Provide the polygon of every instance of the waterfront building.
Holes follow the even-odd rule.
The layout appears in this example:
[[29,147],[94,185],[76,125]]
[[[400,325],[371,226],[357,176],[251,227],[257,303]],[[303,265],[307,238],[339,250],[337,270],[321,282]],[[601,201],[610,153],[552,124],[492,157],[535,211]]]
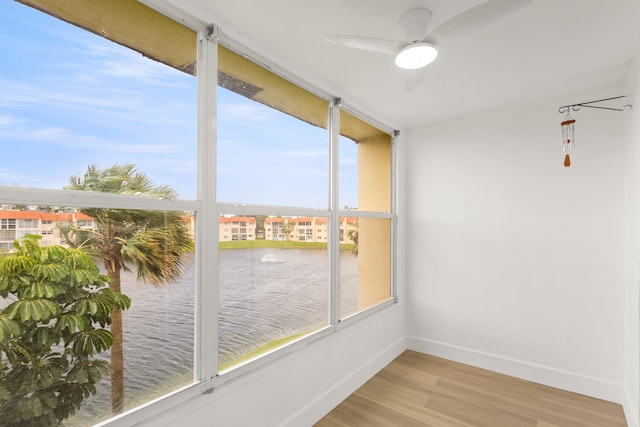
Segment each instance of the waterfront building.
[[60,223],[76,223],[80,228],[91,229],[95,227],[95,223],[94,219],[81,212],[58,213],[48,212],[43,212],[32,210],[0,210],[0,250],[9,250],[13,248],[13,242],[18,239],[30,234],[34,234],[42,236],[40,245],[45,246],[59,245],[66,246],[65,242],[61,238],[57,228]]
[[[13,242],[29,234],[36,234],[42,236],[40,244],[44,246],[60,245],[67,246],[59,234],[58,225],[62,223],[74,223],[79,227],[85,229],[95,229],[95,219],[81,212],[43,212],[35,210],[10,210],[0,210],[0,250],[12,250]],[[317,242],[328,242],[328,219],[324,217],[272,217],[265,219],[264,224],[265,233],[263,237],[267,240]],[[219,242],[257,240],[257,222],[255,217],[239,216],[220,216],[219,221]],[[340,243],[352,244],[357,242],[353,239],[353,231],[358,229],[357,217],[340,217]],[[183,218],[189,225],[192,235],[195,225],[195,217],[187,215]]]
[[[265,219],[264,225],[265,229],[265,239],[270,240],[289,241],[324,242],[328,242],[328,219],[325,217],[273,217]],[[358,225],[357,218],[351,217],[340,217],[340,243],[344,243],[351,244],[356,243],[351,232],[357,230]]]
[[238,216],[228,217],[221,216],[219,219],[219,242],[234,241],[256,240],[256,218],[252,217],[242,217]]

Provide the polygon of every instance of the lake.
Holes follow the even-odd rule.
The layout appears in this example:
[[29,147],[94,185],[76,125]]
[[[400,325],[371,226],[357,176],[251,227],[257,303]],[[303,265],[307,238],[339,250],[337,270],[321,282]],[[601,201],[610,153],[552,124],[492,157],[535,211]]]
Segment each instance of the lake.
[[[327,251],[320,249],[283,249],[257,248],[220,251],[219,268],[220,285],[219,340],[219,364],[226,364],[275,340],[316,329],[327,324],[328,296],[328,264]],[[134,272],[122,273],[122,291],[132,299],[132,307],[123,314],[125,365],[125,406],[131,408],[193,382],[194,313],[195,268],[190,260],[183,276],[177,283],[160,288],[136,282]],[[99,384],[97,394],[85,400],[80,411],[64,424],[69,426],[90,425],[110,417],[110,386],[107,378]],[[357,304],[357,259],[348,251],[341,251],[340,259],[341,277],[341,312],[345,315],[355,312]]]

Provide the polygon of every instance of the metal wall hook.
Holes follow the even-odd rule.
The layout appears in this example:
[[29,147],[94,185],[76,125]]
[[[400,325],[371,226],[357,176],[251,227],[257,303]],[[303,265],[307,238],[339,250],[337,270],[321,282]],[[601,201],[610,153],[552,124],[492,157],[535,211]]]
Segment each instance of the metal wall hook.
[[627,104],[621,108],[617,108],[607,107],[592,105],[591,104],[601,103],[602,102],[619,99],[627,97],[626,95],[622,95],[624,96],[619,96],[581,103],[573,104],[562,106],[558,109],[559,113],[566,113],[570,111],[579,111],[581,107],[599,109],[614,111],[624,111],[625,108],[632,108],[632,104]]
[[571,111],[579,111],[580,109],[579,104],[575,105],[571,105],[563,106],[558,109],[559,113],[565,114],[563,113],[568,113]]

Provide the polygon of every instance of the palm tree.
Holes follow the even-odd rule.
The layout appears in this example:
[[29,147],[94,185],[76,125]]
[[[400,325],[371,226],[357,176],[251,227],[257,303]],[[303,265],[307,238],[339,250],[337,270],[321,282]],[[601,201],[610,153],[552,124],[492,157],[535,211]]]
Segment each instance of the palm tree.
[[[182,273],[186,254],[193,249],[193,241],[183,213],[174,211],[158,211],[99,208],[83,208],[81,212],[93,218],[95,225],[92,229],[79,228],[77,224],[69,224],[60,228],[62,238],[72,247],[81,247],[92,256],[103,260],[107,275],[111,279],[109,287],[112,292],[120,292],[121,284],[120,272],[133,269],[137,270],[137,279],[148,282],[156,286],[163,286],[176,280]],[[133,164],[116,164],[108,168],[101,169],[95,165],[90,165],[82,177],[78,175],[70,177],[70,184],[63,189],[147,196],[166,199],[176,199],[177,195],[171,187],[155,185],[146,175],[137,171]],[[114,310],[112,314],[111,332],[114,338],[111,354],[111,396],[112,412],[117,413],[123,411],[124,397],[124,367],[122,310]]]
[[289,241],[292,233],[296,225],[296,221],[292,219],[288,219],[286,218],[282,221],[281,225],[286,241]]

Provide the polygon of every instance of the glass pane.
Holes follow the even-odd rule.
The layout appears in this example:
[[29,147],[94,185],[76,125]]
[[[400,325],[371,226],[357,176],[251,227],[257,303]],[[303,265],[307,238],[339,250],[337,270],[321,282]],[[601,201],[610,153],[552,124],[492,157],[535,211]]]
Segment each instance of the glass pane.
[[224,202],[306,207],[327,209],[328,204],[329,172],[329,137],[326,129],[328,121],[328,103],[224,48],[219,47],[219,77],[217,135],[217,201]]
[[[148,53],[144,55],[14,1],[0,0],[0,57],[5,58],[0,65],[0,142],[2,149],[0,160],[0,185],[8,185],[59,189],[69,184],[69,176],[83,173],[90,164],[105,167],[115,164],[132,164],[153,180],[170,182],[180,198],[196,199],[196,106],[196,77],[148,58],[157,56]],[[112,29],[104,18],[105,32],[127,40],[127,26],[121,23]],[[82,11],[89,15],[98,7],[116,8],[111,14],[126,13],[107,3],[93,4]],[[192,38],[176,48],[195,53],[196,37],[194,32]],[[139,41],[131,36],[129,40],[134,47]],[[164,46],[162,40],[151,38]],[[144,190],[129,193],[144,194]],[[52,8],[65,6],[55,3]]]
[[340,256],[340,291],[341,319],[349,316],[386,300],[391,297],[391,219],[384,219],[359,217],[350,219],[350,221],[343,220],[344,226],[341,226],[341,238],[344,230],[348,230],[345,235],[356,244],[351,252],[342,250]]
[[340,136],[339,143],[339,208],[346,210],[357,210],[358,206],[358,146],[354,140]]
[[354,116],[342,110],[340,114],[339,177],[340,181],[339,190],[340,207],[352,210],[386,212],[391,212],[391,136]]
[[[3,405],[3,421],[22,416],[32,421],[40,414],[28,408],[45,407],[44,403],[31,406],[17,405],[25,399],[57,404],[77,404],[81,409],[57,416],[68,426],[87,426],[112,417],[116,412],[131,409],[194,382],[194,307],[195,279],[193,257],[194,215],[188,212],[109,209],[72,209],[32,206],[30,210],[0,210],[0,223],[4,231],[27,235],[22,242],[22,250],[16,250],[9,234],[0,236],[0,247],[5,248],[0,257],[0,325],[6,338],[0,341],[0,356],[3,366],[0,376],[0,386],[8,390],[15,403]],[[40,370],[37,390],[32,390],[20,365],[22,361]],[[121,292],[130,299],[130,307],[121,311],[114,308],[117,300],[109,297],[108,291]],[[34,339],[34,330],[44,333],[37,341],[45,345],[29,346]],[[15,348],[29,348],[15,359]],[[4,327],[12,322],[22,329],[16,330]],[[31,311],[16,310],[31,304]],[[117,352],[118,342],[122,342],[122,353]],[[19,255],[22,262],[10,262]],[[89,396],[82,397],[83,389]],[[58,325],[68,325],[61,330]]]
[[249,216],[220,216],[219,228],[220,242],[219,265],[219,357],[220,370],[226,369],[313,332],[328,324],[328,260],[326,239],[328,218],[272,217],[249,214]]

